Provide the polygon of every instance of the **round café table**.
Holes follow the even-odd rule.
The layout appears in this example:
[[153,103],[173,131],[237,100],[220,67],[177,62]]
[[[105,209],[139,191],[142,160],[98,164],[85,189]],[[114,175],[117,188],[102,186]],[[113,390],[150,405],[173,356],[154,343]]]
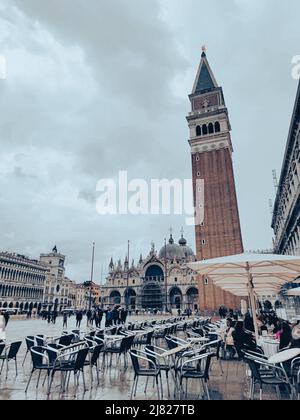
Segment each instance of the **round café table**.
[[298,348],[294,348],[296,349],[289,349],[276,354],[268,359],[268,363],[276,365],[276,364],[280,364],[291,360],[299,356],[300,354],[300,349]]

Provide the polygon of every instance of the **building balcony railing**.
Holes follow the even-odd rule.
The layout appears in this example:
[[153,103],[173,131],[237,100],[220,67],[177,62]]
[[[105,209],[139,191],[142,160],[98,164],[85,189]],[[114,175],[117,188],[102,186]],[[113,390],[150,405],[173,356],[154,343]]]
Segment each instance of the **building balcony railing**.
[[164,277],[162,276],[152,276],[150,277],[143,277],[142,280],[143,282],[150,283],[160,283],[164,282]]

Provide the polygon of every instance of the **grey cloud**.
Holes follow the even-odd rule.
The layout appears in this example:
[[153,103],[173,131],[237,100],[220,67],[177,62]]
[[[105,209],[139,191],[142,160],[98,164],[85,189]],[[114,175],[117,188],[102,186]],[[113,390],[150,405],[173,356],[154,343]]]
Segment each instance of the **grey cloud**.
[[[91,242],[97,242],[96,278],[100,278],[102,265],[105,270],[111,255],[116,259],[125,256],[127,239],[132,239],[132,257],[138,258],[140,252],[147,253],[152,239],[160,247],[172,224],[178,237],[184,217],[129,217],[101,218],[96,214],[94,202],[97,179],[105,177],[115,177],[119,170],[128,170],[130,178],[186,178],[191,176],[187,126],[185,117],[189,109],[188,94],[191,90],[203,43],[208,45],[208,56],[217,79],[223,87],[233,127],[234,159],[241,216],[246,248],[260,248],[272,246],[268,200],[274,195],[271,172],[273,168],[280,169],[297,84],[290,76],[292,55],[299,54],[299,1],[291,0],[286,5],[276,0],[253,1],[145,0],[51,0],[0,0],[0,48],[9,58],[8,80],[0,82],[0,132],[1,136],[0,165],[0,217],[3,223],[0,239],[0,247],[35,256],[52,248],[55,242],[67,255],[69,274],[78,280],[89,278]],[[187,228],[185,234],[192,245],[194,241],[193,228]],[[19,175],[30,174],[31,178]]]

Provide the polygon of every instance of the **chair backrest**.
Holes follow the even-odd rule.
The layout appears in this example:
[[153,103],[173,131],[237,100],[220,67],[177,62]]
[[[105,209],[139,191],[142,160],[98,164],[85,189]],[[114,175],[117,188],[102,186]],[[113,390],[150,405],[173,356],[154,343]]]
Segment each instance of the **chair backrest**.
[[139,362],[136,350],[131,350],[130,353],[131,358],[134,371],[137,376],[138,372],[139,374],[140,368]]
[[22,344],[22,341],[18,342],[11,343],[7,357],[8,360],[13,359],[15,359],[17,355]]
[[[57,344],[49,344],[47,348],[47,353],[49,360],[50,363],[54,363],[57,358],[58,354],[59,353],[55,350],[59,350],[60,348],[61,347]],[[51,350],[52,349],[54,350]]]
[[96,336],[93,338],[94,342],[95,342],[99,345],[104,344],[104,335],[102,336]]
[[178,347],[178,343],[174,342],[170,337],[167,336],[165,337],[169,350],[172,350]]
[[126,340],[125,343],[126,347],[125,351],[127,352],[130,351],[131,348],[133,344],[135,337],[134,335],[128,337],[124,340]]
[[147,335],[146,342],[147,345],[151,345],[152,338],[154,333],[154,331],[150,331]]
[[251,371],[252,376],[253,378],[261,383],[261,377],[259,371],[259,367],[258,363],[251,359],[247,357],[245,357],[245,361],[248,365]]
[[35,341],[34,336],[28,336],[25,338],[26,346],[28,351],[35,345]]
[[4,343],[0,343],[0,357],[3,352],[5,348],[5,344]]
[[121,353],[126,352],[128,344],[128,340],[129,338],[130,340],[131,336],[126,336],[128,337],[124,337],[121,341],[120,346],[120,351]]
[[96,364],[98,360],[102,350],[103,350],[104,346],[104,344],[99,344],[94,348],[91,359],[91,364],[92,366],[96,365]]
[[43,347],[44,345],[44,336],[42,335],[38,335],[35,337],[36,341],[36,342],[39,347]]
[[74,337],[73,335],[65,335],[61,337],[60,337],[59,341],[59,345],[67,347],[70,346]]
[[213,354],[208,354],[207,359],[206,357],[206,362],[205,366],[204,373],[205,380],[209,380],[209,372],[211,363],[212,355]]
[[153,353],[154,351],[155,353],[154,348],[152,345],[147,345],[145,348],[145,352],[149,361],[149,367],[150,369],[153,368],[153,364],[154,362],[155,366],[158,366],[158,363],[156,358],[154,354]]
[[80,349],[78,352],[75,363],[75,371],[78,371],[83,369],[84,365],[85,362],[89,351],[89,348],[82,348],[84,349]]
[[43,360],[45,351],[46,351],[44,347],[34,346],[33,345],[30,349],[30,351],[32,362],[33,368],[35,368],[43,364]]
[[91,336],[85,336],[85,340],[87,344],[90,348],[94,347],[94,342],[96,342],[95,338]]

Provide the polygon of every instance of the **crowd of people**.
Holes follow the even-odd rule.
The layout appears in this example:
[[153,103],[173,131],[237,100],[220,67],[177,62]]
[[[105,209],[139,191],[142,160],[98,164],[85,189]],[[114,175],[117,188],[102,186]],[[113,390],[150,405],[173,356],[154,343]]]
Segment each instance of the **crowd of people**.
[[[236,356],[241,360],[243,357],[243,351],[253,351],[257,350],[257,345],[254,333],[255,331],[253,319],[249,311],[244,316],[239,312],[235,312],[222,306],[219,310],[220,319],[226,320],[223,332],[223,338],[225,357],[230,359]],[[258,327],[260,335],[266,335],[271,336],[279,341],[279,350],[290,348],[300,347],[300,321],[293,324],[278,317],[271,304],[267,303],[260,307],[260,314],[258,317]]]

